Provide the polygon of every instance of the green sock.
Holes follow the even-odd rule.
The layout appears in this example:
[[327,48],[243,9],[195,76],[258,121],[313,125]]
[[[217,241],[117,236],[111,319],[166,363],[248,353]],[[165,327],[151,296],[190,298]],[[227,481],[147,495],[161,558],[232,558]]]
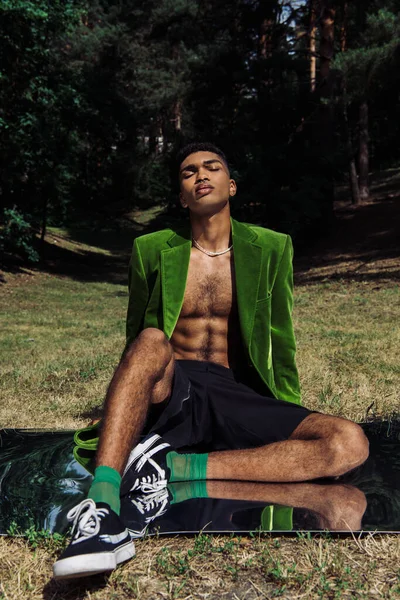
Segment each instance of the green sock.
[[208,454],[179,454],[176,452],[172,451],[167,454],[166,459],[167,465],[171,472],[170,482],[201,480],[206,480],[206,472],[207,468]]
[[110,467],[104,466],[100,466],[95,469],[94,478],[88,493],[88,498],[92,499],[96,502],[102,502],[107,503],[114,512],[119,515],[120,511],[120,493],[121,475],[115,470]]
[[204,480],[200,480],[198,481],[178,482],[169,484],[168,488],[171,493],[172,497],[171,501],[171,505],[182,502],[189,499],[196,498],[208,498],[207,487],[207,482]]

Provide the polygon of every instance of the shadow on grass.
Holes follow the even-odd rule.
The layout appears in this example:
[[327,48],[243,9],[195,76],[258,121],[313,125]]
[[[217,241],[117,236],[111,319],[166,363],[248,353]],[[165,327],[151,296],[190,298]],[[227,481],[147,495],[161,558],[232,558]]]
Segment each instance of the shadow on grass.
[[3,275],[0,273],[0,283],[7,283],[7,273],[32,275],[32,272],[42,272],[70,278],[84,282],[104,282],[122,285],[127,285],[129,259],[134,239],[139,235],[150,233],[168,227],[177,227],[182,224],[182,216],[176,209],[170,210],[157,208],[137,214],[137,219],[119,219],[108,224],[92,224],[85,227],[70,226],[66,229],[49,228],[46,238],[40,249],[41,260],[37,263],[27,263],[17,257],[7,257]]
[[90,597],[90,593],[93,593],[107,587],[109,576],[105,576],[104,574],[101,574],[79,579],[74,579],[58,582],[52,579],[43,587],[43,600],[53,600],[57,598],[65,600],[79,600]]
[[371,281],[375,282],[390,279],[394,281],[400,281],[400,245],[399,241],[400,223],[400,194],[381,200],[377,200],[355,207],[349,205],[341,207],[337,210],[337,221],[333,232],[325,239],[311,240],[308,248],[303,248],[303,252],[295,259],[296,282],[304,284],[332,280]]

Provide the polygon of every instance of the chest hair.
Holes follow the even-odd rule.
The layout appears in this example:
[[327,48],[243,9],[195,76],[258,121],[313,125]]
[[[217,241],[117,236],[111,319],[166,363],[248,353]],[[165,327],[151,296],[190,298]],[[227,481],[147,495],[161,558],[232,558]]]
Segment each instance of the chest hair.
[[195,267],[189,269],[188,278],[185,293],[181,316],[186,317],[199,318],[228,317],[236,303],[236,294],[234,280],[233,265],[228,262],[219,268],[215,268],[205,273]]

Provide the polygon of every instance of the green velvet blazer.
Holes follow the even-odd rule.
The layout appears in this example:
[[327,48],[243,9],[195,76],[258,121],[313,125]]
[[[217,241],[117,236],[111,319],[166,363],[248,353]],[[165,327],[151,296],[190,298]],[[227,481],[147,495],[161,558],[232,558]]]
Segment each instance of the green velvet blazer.
[[[293,289],[292,250],[291,237],[262,227],[250,225],[231,219],[239,322],[241,334],[250,367],[256,370],[261,380],[267,387],[265,392],[283,400],[300,404],[300,390],[295,358],[295,341],[292,320]],[[183,303],[192,244],[190,226],[179,232],[167,229],[135,238],[129,272],[129,301],[127,317],[127,344],[131,343],[144,328],[153,327],[161,329],[170,340],[178,319]]]

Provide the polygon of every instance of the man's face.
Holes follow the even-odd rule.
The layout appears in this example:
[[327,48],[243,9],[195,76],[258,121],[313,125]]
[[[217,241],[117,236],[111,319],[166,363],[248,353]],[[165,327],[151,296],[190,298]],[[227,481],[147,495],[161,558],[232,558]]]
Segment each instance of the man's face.
[[200,216],[204,216],[214,214],[218,212],[228,203],[230,196],[234,196],[236,192],[236,184],[230,177],[229,171],[226,165],[220,156],[212,152],[200,151],[189,155],[184,160],[180,166],[180,171],[179,175],[181,192],[180,195],[180,200],[183,207]]

